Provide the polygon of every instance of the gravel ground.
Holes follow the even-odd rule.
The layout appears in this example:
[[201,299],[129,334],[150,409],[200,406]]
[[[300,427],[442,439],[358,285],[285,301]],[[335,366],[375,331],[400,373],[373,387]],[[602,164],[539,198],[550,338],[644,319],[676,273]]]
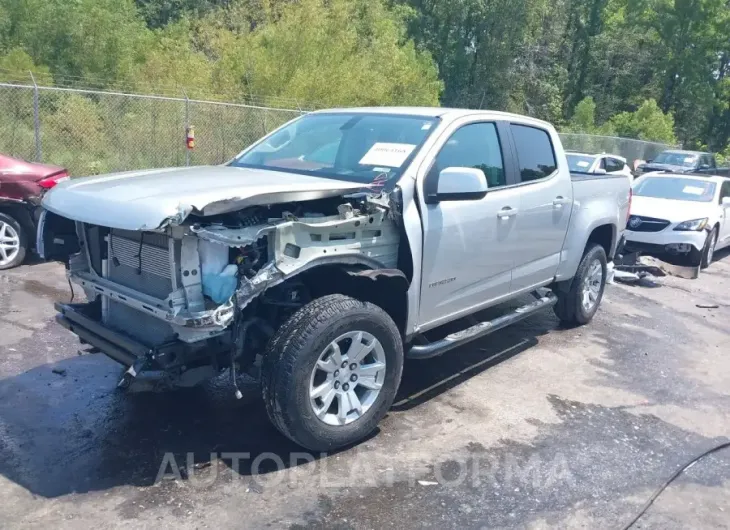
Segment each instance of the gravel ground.
[[[128,395],[114,389],[121,369],[102,355],[79,355],[76,338],[53,322],[53,300],[68,301],[69,293],[62,268],[55,264],[35,264],[0,273],[0,499],[0,527],[261,528],[619,528],[629,521],[658,485],[696,455],[730,438],[730,255],[726,252],[696,281],[665,277],[658,286],[609,286],[600,313],[588,327],[562,330],[550,312],[433,360],[407,363],[397,402],[375,435],[354,449],[326,455],[304,453],[268,425],[255,385],[244,386],[244,400],[236,401],[225,379],[191,390],[162,394]],[[729,449],[702,460],[671,485],[641,519],[635,528],[724,528],[730,526],[730,453]]]

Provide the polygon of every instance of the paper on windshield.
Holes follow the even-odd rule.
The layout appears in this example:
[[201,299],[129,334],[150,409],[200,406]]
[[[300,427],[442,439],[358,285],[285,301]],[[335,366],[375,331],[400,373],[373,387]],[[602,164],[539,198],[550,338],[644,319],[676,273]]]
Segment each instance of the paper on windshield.
[[589,167],[590,165],[590,163],[586,161],[579,161],[577,164],[577,166],[582,168]]
[[691,164],[689,163],[693,163],[696,161],[696,157],[687,157],[684,159],[684,163]]
[[359,162],[362,165],[379,165],[396,168],[401,167],[410,154],[412,153],[416,146],[411,144],[391,143],[375,143]]
[[687,194],[698,195],[703,195],[705,192],[705,188],[698,187],[692,186],[685,186],[683,190],[683,193]]

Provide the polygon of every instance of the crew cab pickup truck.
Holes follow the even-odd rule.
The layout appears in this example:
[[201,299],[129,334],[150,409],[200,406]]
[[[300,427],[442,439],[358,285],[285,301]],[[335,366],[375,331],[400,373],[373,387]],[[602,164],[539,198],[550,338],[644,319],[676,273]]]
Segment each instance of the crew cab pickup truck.
[[[357,442],[374,430],[391,405],[399,385],[405,357],[423,359],[439,355],[551,306],[561,320],[576,325],[589,323],[600,305],[607,276],[607,261],[612,259],[626,225],[630,196],[629,180],[623,176],[570,174],[559,136],[550,124],[526,117],[494,112],[432,108],[363,108],[322,111],[302,116],[266,136],[225,165],[130,172],[77,179],[60,184],[44,198],[38,245],[46,257],[66,263],[69,278],[84,290],[88,303],[57,305],[57,321],[91,347],[125,366],[119,387],[152,382],[156,388],[193,385],[229,370],[232,392],[241,397],[236,385],[236,372],[258,373],[268,414],[280,432],[310,450],[327,450]],[[488,322],[473,317],[484,308],[532,294],[527,303]]]

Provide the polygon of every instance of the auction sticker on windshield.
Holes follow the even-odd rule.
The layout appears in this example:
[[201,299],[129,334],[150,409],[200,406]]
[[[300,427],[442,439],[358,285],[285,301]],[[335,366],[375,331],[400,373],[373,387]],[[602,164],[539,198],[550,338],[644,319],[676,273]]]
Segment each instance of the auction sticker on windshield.
[[401,167],[410,154],[412,153],[416,146],[411,144],[389,143],[375,143],[359,162],[362,165],[379,165],[396,168]]
[[685,186],[683,190],[683,193],[687,194],[698,195],[702,195],[704,194],[706,190],[704,188],[691,186]]

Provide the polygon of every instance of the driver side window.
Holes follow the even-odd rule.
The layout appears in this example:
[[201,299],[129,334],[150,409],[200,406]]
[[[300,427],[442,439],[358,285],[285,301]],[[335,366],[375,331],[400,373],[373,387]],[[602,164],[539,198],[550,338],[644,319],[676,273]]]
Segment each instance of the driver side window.
[[436,158],[433,171],[438,173],[449,167],[468,167],[482,170],[486,176],[489,188],[497,187],[506,185],[506,179],[497,129],[495,123],[474,123],[463,126],[455,131],[443,146]]

